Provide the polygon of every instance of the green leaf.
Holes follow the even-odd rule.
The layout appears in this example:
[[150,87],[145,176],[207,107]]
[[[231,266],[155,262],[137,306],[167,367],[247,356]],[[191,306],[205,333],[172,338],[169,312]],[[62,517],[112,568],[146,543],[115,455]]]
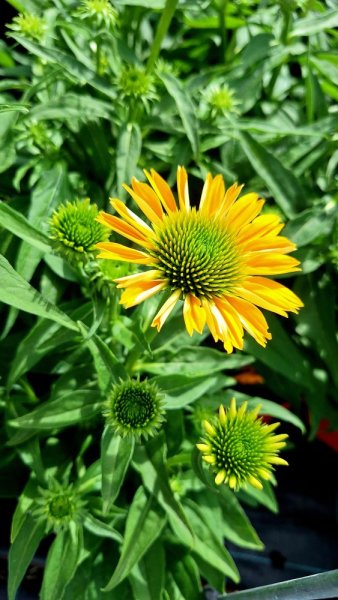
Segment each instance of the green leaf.
[[72,521],[66,530],[61,530],[57,535],[48,553],[40,596],[40,600],[61,600],[66,587],[74,575],[79,561],[79,557],[83,546],[83,535],[82,528]]
[[10,549],[9,554],[9,567],[8,594],[9,600],[15,600],[16,592],[35,553],[45,533],[45,524],[35,520],[28,512],[25,517]]
[[129,576],[130,583],[134,594],[135,599],[150,600],[162,600],[163,596],[162,596],[165,574],[165,558],[163,545],[160,540],[156,540],[145,554],[141,561],[135,565]]
[[245,548],[249,548],[259,550],[263,549],[264,545],[249,520],[245,512],[238,501],[235,495],[230,489],[223,485],[219,487],[219,492],[221,500],[221,507],[224,520],[222,524],[223,535],[230,541],[238,546]]
[[179,80],[171,74],[166,74],[162,73],[160,76],[168,92],[175,102],[179,114],[184,128],[191,145],[195,158],[198,158],[199,152],[199,145],[198,122],[196,116],[196,111],[192,101],[188,93]]
[[[253,589],[232,593],[231,596],[234,600],[271,600],[272,598],[275,600],[326,600],[330,598],[337,598],[338,586],[338,569],[322,573],[320,573],[301,578],[265,586],[261,586]],[[229,600],[228,594],[223,596],[219,596],[218,600]]]
[[15,39],[20,44],[29,52],[39,57],[48,63],[57,64],[62,70],[66,70],[70,74],[82,85],[86,83],[108,97],[114,100],[116,99],[116,94],[112,86],[102,78],[96,75],[96,73],[82,64],[72,56],[62,51],[55,48],[48,48],[21,36],[11,33],[11,37]]
[[[12,360],[7,382],[7,386],[9,390],[20,377],[34,366],[45,356],[50,352],[54,352],[61,344],[68,344],[73,341],[78,336],[78,332],[65,329],[58,324],[45,319],[40,319],[28,332],[26,336],[21,340],[18,346],[14,357]],[[90,315],[92,311],[91,304],[87,303],[82,305],[70,313],[72,320],[84,319]]]
[[124,377],[125,373],[122,365],[107,344],[96,334],[90,335],[90,332],[87,326],[80,322],[78,322],[78,326],[84,338],[84,342],[92,355],[95,368],[98,378],[98,383],[103,396],[107,393],[111,386],[112,382],[117,382],[120,377]]
[[116,568],[110,580],[103,591],[107,592],[113,589],[122,581],[127,577],[135,565],[144,555],[150,547],[160,535],[166,521],[165,513],[153,497],[147,498],[144,490],[141,486],[134,496],[127,518],[124,543],[121,550],[121,555]]
[[36,290],[16,272],[7,260],[0,254],[0,276],[1,280],[0,295],[0,301],[10,305],[20,310],[52,320],[60,324],[69,329],[78,331],[77,325],[64,313],[55,306],[43,298],[41,294]]
[[321,14],[312,15],[303,19],[300,19],[294,23],[293,28],[290,34],[290,37],[303,36],[309,36],[324,30],[331,28],[337,27],[338,17],[338,9],[333,9],[325,11]]
[[37,493],[37,486],[34,480],[30,478],[19,498],[18,503],[14,512],[12,520],[10,541],[13,543],[20,530],[28,512],[32,504]]
[[217,375],[199,378],[193,378],[182,375],[166,375],[155,377],[154,380],[162,391],[165,393],[165,408],[168,410],[176,410],[194,402],[204,394],[211,391],[216,391],[222,387],[233,384],[234,380],[231,378],[227,378],[222,375]]
[[71,426],[92,418],[96,416],[102,409],[102,401],[97,391],[81,390],[79,389],[66,394],[55,400],[43,403],[35,410],[10,421],[11,426],[23,429],[32,429],[38,431]]
[[305,195],[298,181],[293,172],[286,168],[272,153],[267,150],[249,134],[243,131],[238,131],[238,136],[242,147],[250,162],[258,175],[266,184],[269,190],[284,213],[291,219],[296,213],[304,207],[305,203]]
[[297,215],[295,218],[288,222],[283,232],[283,234],[294,242],[299,247],[303,247],[323,235],[328,236],[332,230],[337,212],[337,207],[333,207],[332,209],[326,210],[323,208],[310,208]]
[[161,349],[154,356],[154,360],[148,363],[140,360],[135,366],[138,370],[145,371],[149,373],[166,376],[179,374],[186,377],[194,378],[205,377],[215,372],[231,369],[238,369],[251,363],[255,360],[252,357],[236,354],[229,356],[224,353],[214,349],[203,347],[184,346],[176,352],[170,354],[169,356],[165,353],[162,360],[158,360],[157,356],[162,354]]
[[39,229],[35,228],[24,216],[4,202],[0,201],[0,226],[7,229],[17,236],[29,243],[43,252],[47,253],[51,251],[50,241],[48,237],[42,233]]
[[189,522],[180,503],[175,497],[171,489],[167,470],[164,461],[165,446],[163,434],[159,434],[157,437],[150,441],[142,447],[137,447],[135,450],[133,463],[135,467],[140,473],[145,486],[156,498],[168,515],[171,526],[182,543],[190,548],[193,543],[193,538]]
[[245,349],[247,351],[272,369],[280,373],[289,380],[311,390],[315,384],[311,367],[308,360],[286,332],[276,317],[269,315],[269,328],[272,334],[272,338],[269,342],[266,348],[263,348],[247,337],[245,344]]
[[141,154],[142,142],[142,136],[139,126],[135,123],[124,123],[121,127],[118,135],[117,142],[116,164],[117,184],[118,193],[120,193],[122,189],[122,184],[126,183],[129,184],[136,171],[136,167]]
[[108,512],[109,508],[114,502],[118,495],[125,478],[134,450],[134,440],[131,436],[123,437],[117,435],[109,426],[104,429],[101,441],[102,486],[103,512]]
[[169,563],[168,567],[171,574],[181,595],[182,598],[192,600],[201,600],[201,583],[199,574],[199,570],[195,561],[191,555],[186,554],[182,556],[173,554],[177,548],[173,545],[168,547],[170,552],[169,557]]
[[118,531],[108,524],[105,523],[96,518],[91,514],[87,512],[86,516],[85,516],[83,524],[85,528],[96,536],[105,538],[109,538],[114,540],[121,544],[123,541],[123,537]]
[[298,333],[311,339],[314,343],[322,359],[327,364],[333,380],[338,390],[337,351],[337,346],[335,316],[335,292],[333,283],[327,276],[323,276],[319,279],[313,276],[301,277],[296,287],[297,291],[305,304],[297,318],[297,329]]
[[97,118],[111,119],[114,112],[114,107],[112,103],[106,102],[85,94],[83,95],[71,93],[66,93],[60,97],[47,100],[40,104],[38,104],[31,108],[30,117],[37,120],[55,120],[62,121],[70,119],[86,119],[90,120]]
[[28,104],[24,104],[15,103],[11,104],[0,104],[0,113],[5,112],[19,112],[28,113],[29,111],[30,105]]
[[194,544],[192,549],[193,554],[197,554],[201,558],[219,571],[225,576],[229,577],[235,582],[239,582],[239,574],[236,566],[230,554],[224,546],[222,538],[222,533],[219,529],[216,536],[213,524],[214,517],[212,513],[204,504],[203,509],[192,501],[187,499],[185,503],[185,509],[194,531]]

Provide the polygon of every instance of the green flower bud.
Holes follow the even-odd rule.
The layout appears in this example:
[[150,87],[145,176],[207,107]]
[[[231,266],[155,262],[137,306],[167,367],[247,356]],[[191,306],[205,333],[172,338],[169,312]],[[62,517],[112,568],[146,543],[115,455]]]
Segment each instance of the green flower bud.
[[90,200],[87,198],[84,200],[78,200],[72,203],[68,202],[62,205],[53,213],[50,224],[50,235],[55,244],[56,250],[65,257],[71,260],[92,252],[94,251],[95,244],[106,241],[109,236],[109,230],[104,226],[95,220],[98,214],[98,210],[96,204],[90,204]]
[[137,437],[143,436],[146,438],[155,435],[156,431],[161,425],[164,420],[164,413],[162,396],[156,386],[148,381],[128,380],[115,385],[107,402],[103,413],[108,425],[112,427],[117,433],[123,437],[129,435]]
[[225,411],[220,405],[218,419],[211,422],[205,420],[203,424],[205,432],[204,439],[196,446],[202,453],[203,460],[210,465],[216,474],[215,481],[217,485],[227,483],[231,489],[237,490],[248,483],[257,488],[262,489],[261,479],[268,480],[272,478],[273,465],[288,465],[286,461],[278,456],[279,450],[285,446],[286,434],[277,435],[273,433],[280,423],[266,425],[258,416],[260,405],[251,411],[247,411],[247,402],[244,402],[237,411],[236,400],[232,398],[229,410]]

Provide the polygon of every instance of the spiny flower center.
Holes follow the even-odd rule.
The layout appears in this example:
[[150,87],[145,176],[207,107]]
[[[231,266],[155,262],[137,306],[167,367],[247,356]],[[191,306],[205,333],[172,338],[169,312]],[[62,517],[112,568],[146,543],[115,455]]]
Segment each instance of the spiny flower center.
[[234,285],[238,283],[240,278],[240,261],[233,237],[221,224],[215,220],[211,221],[193,209],[189,214],[178,212],[164,218],[163,223],[158,232],[154,255],[159,261],[158,268],[163,271],[172,288],[181,289],[184,295],[191,293],[198,297],[204,297],[221,296],[226,293],[230,293]]
[[253,469],[260,465],[264,451],[264,438],[261,437],[259,428],[260,424],[251,423],[245,424],[236,423],[225,430],[220,426],[217,430],[217,435],[212,441],[211,445],[215,454],[218,468],[233,472],[236,476],[244,478],[250,475]]
[[162,397],[154,385],[146,381],[130,380],[114,386],[110,397],[105,406],[104,414],[109,425],[120,435],[124,436],[130,434],[136,436],[145,435],[143,436],[153,435],[163,420]]
[[68,496],[60,495],[55,497],[50,501],[49,506],[50,515],[57,519],[61,519],[72,514],[74,508],[72,504],[71,500]]

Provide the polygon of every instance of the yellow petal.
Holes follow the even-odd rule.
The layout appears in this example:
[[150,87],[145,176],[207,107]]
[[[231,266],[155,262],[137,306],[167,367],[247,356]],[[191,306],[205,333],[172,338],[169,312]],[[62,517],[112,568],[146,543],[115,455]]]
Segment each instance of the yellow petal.
[[235,397],[231,398],[229,410],[229,417],[233,419],[234,418],[236,417],[237,413],[236,403],[236,399],[234,398]]
[[116,198],[110,198],[110,204],[123,219],[128,222],[136,228],[147,237],[153,235],[154,233],[150,226],[142,219],[132,211],[120,200]]
[[168,184],[155,170],[151,169],[150,174],[146,169],[144,172],[146,176],[154,190],[157,196],[160,200],[167,213],[173,212],[177,211],[176,201],[172,192]]
[[125,261],[133,263],[143,264],[148,265],[154,265],[158,260],[141,251],[127,247],[117,243],[113,242],[101,242],[97,244],[96,243],[95,248],[101,251],[97,258],[103,258],[115,260]]
[[229,478],[229,487],[232,489],[236,489],[237,483],[237,479],[235,475],[231,475]]
[[226,423],[226,415],[225,410],[223,406],[224,405],[220,405],[219,410],[219,417],[220,423],[224,426]]
[[167,318],[175,306],[181,295],[181,290],[175,290],[161,308],[155,316],[152,322],[151,326],[156,327],[159,332],[164,323]]
[[214,427],[206,420],[203,421],[203,426],[205,430],[207,433],[208,434],[213,437],[216,435],[216,431]]
[[152,281],[152,282],[160,280],[164,281],[162,272],[158,270],[152,269],[153,270],[144,271],[140,273],[137,273],[119,278],[116,278],[114,281],[118,283],[117,288],[126,288],[143,282],[147,282]]
[[177,188],[179,201],[179,205],[181,210],[185,210],[188,212],[190,209],[190,204],[188,184],[188,180],[187,173],[184,167],[178,165],[177,174]]
[[251,475],[248,479],[249,483],[254,487],[259,490],[263,489],[263,486],[261,482],[256,478],[252,476]]
[[140,303],[154,295],[166,287],[167,287],[167,281],[160,281],[156,280],[158,281],[153,281],[140,283],[133,286],[127,287],[121,295],[120,304],[124,305],[127,309]]
[[200,451],[205,452],[210,452],[211,450],[211,446],[209,444],[201,443],[197,443],[196,446]]
[[220,485],[224,482],[226,475],[226,473],[224,469],[220,471],[216,474],[215,481],[216,485]]
[[194,330],[201,334],[203,330],[206,320],[206,314],[204,308],[200,305],[200,300],[196,298],[193,294],[188,294],[185,298],[183,309],[183,315],[187,331],[191,337]]
[[203,458],[202,459],[209,464],[214,465],[215,465],[216,461],[215,457],[212,455],[205,455],[201,457]]
[[146,217],[154,224],[159,225],[162,223],[163,213],[160,202],[155,193],[148,184],[139,182],[133,177],[132,184],[132,188],[123,183],[123,188],[129,193]]
[[96,219],[99,222],[109,227],[114,231],[125,237],[130,240],[146,248],[151,249],[153,248],[153,243],[142,233],[137,229],[128,223],[123,220],[119,218],[104,212],[100,212]]
[[265,347],[268,339],[271,339],[271,335],[268,331],[268,326],[264,316],[260,310],[252,304],[240,298],[231,297],[227,298],[229,302],[236,311],[243,326],[254,339],[261,345]]

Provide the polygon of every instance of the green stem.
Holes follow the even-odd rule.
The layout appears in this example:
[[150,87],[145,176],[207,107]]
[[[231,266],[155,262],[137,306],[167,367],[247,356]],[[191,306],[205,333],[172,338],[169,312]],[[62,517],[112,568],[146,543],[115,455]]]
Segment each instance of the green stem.
[[159,55],[162,42],[167,32],[176,9],[177,3],[178,5],[178,0],[166,0],[165,6],[157,28],[155,37],[148,60],[147,65],[147,71],[150,72],[153,70],[154,66]]
[[223,63],[225,59],[225,55],[227,43],[227,37],[226,20],[227,4],[227,0],[223,0],[222,4],[219,11],[219,23],[221,39],[221,62]]

